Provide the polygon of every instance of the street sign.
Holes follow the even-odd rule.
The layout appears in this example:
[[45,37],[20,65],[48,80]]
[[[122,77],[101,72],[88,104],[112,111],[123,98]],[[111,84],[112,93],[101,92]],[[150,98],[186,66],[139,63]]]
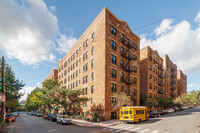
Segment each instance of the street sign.
[[0,100],[1,102],[5,102],[6,100],[6,96],[4,94],[0,94]]

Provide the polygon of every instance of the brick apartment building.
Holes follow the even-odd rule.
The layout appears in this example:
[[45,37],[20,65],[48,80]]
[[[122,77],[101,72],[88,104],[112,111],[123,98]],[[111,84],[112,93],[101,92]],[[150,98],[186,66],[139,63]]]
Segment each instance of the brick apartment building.
[[[140,87],[140,89],[142,94],[151,98],[156,98],[159,96],[164,96],[164,83],[163,66],[163,60],[160,56],[156,50],[154,50],[148,46],[145,47],[140,50]],[[157,104],[156,106],[158,106]]]
[[165,54],[163,58],[163,65],[165,76],[165,96],[167,97],[171,97],[175,99],[177,96],[177,68],[176,64],[175,64],[170,60],[169,56]]
[[187,76],[181,71],[183,70],[178,70],[177,73],[177,96],[179,96],[183,94],[186,94],[187,92]]
[[130,95],[134,105],[140,105],[140,69],[139,65],[140,53],[140,38],[136,34],[132,32],[126,21],[120,20],[114,15],[105,7],[88,28],[82,35],[74,45],[63,58],[58,60],[58,81],[62,84],[60,85],[68,89],[77,89],[84,88],[84,95],[91,99],[83,103],[82,108],[83,106],[84,117],[87,117],[87,113],[90,109],[93,104],[97,105],[99,104],[103,104],[105,111],[105,120],[113,119],[118,117],[118,110],[113,110],[113,108],[116,104],[116,98],[112,96],[115,93],[125,92]]
[[51,68],[51,73],[49,74],[45,80],[51,79],[55,79],[58,80],[58,70],[53,68],[52,70]]

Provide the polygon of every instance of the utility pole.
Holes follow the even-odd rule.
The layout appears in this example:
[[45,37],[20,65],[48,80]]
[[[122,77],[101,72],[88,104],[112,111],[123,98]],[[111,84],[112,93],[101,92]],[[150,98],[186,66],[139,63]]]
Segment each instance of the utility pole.
[[[5,95],[5,85],[4,72],[4,56],[2,56],[2,94]],[[4,120],[5,107],[5,103],[6,102],[2,101],[1,106],[1,116],[3,119]]]

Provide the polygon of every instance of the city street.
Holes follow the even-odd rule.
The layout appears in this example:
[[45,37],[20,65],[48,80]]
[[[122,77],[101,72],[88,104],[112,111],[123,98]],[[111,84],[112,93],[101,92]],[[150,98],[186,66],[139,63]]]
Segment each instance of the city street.
[[56,122],[54,122],[48,121],[38,117],[24,114],[19,117],[17,117],[17,119],[15,123],[13,123],[14,127],[11,132],[12,133],[63,133],[65,132],[70,133],[74,132],[75,133],[124,133],[199,133],[200,131],[200,107],[196,107],[196,108],[189,109],[184,111],[178,112],[163,116],[155,118],[151,118],[149,121],[143,122],[139,124],[131,124],[119,123],[112,126],[101,127],[97,128],[86,127],[82,127],[74,125],[64,125],[56,124]]

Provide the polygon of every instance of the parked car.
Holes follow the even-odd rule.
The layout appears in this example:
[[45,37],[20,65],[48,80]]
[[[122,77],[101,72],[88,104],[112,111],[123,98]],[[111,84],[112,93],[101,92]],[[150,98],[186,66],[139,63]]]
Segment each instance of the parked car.
[[156,114],[156,117],[160,117],[160,112],[156,111],[158,110],[153,110],[153,113]]
[[15,121],[15,116],[12,114],[7,114],[5,117],[5,122],[9,122],[10,119],[12,123],[13,122]]
[[48,114],[43,114],[43,119],[48,119]]
[[175,112],[174,109],[170,108],[168,109],[172,112],[171,113]]
[[179,111],[178,107],[173,107],[172,110],[173,108],[174,112],[178,112]]
[[149,111],[148,113],[150,118],[156,118],[156,116],[157,114],[152,111]]
[[171,113],[172,112],[168,109],[164,109],[160,111],[160,115],[163,115]]
[[48,114],[47,116],[47,120],[51,120],[51,114]]
[[48,120],[55,121],[57,120],[57,118],[56,114],[52,113],[48,115]]
[[42,117],[42,114],[41,113],[37,113],[38,118],[39,117]]
[[69,116],[65,115],[58,115],[57,118],[57,123],[60,123],[61,125],[66,124],[71,124],[72,122],[72,120]]
[[16,112],[11,113],[16,117],[20,116],[19,115],[19,114],[20,113]]

